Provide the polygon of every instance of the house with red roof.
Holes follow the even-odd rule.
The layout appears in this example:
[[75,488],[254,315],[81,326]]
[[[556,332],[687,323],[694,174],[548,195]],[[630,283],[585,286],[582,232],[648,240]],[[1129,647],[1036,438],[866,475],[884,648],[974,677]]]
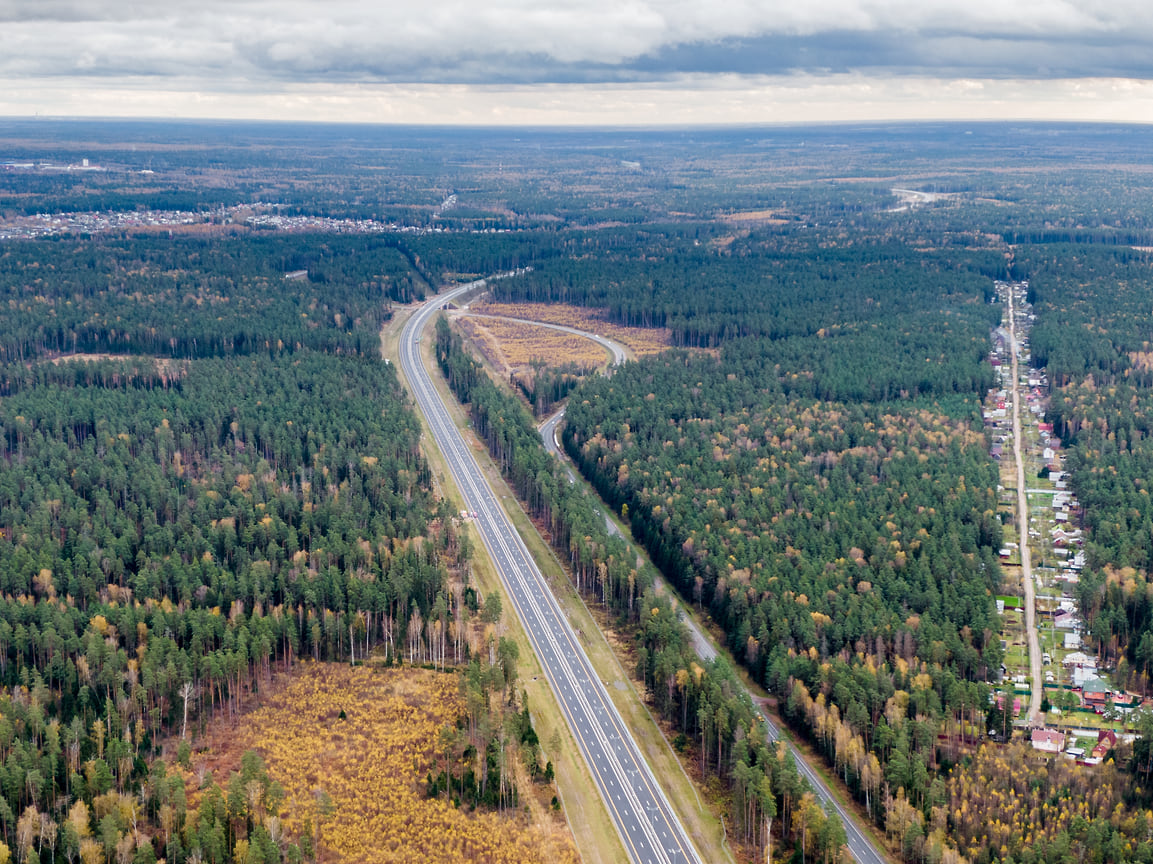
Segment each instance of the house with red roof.
[[1065,737],[1064,733],[1055,730],[1047,729],[1036,729],[1032,731],[1031,742],[1033,748],[1040,751],[1054,754],[1062,752],[1064,748]]
[[1107,754],[1116,744],[1116,733],[1112,730],[1100,730],[1098,737],[1098,742],[1091,752],[1091,756],[1096,759],[1103,760]]

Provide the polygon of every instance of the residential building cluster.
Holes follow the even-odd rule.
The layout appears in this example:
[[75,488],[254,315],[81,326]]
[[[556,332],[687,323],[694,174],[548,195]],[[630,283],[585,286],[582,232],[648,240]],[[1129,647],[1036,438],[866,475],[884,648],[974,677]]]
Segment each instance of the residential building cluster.
[[[371,219],[349,219],[304,215],[290,215],[282,213],[278,205],[258,203],[215,208],[201,211],[162,210],[94,211],[23,215],[0,220],[0,241],[37,238],[70,234],[98,234],[111,232],[162,229],[176,230],[201,225],[239,225],[254,229],[287,232],[343,233],[350,234],[411,233],[415,234],[448,233],[460,230],[440,226],[408,225]],[[466,233],[508,233],[515,229],[499,228],[471,229]]]
[[[1049,380],[1044,369],[1030,368],[1029,331],[1036,318],[1029,300],[1029,285],[1025,282],[996,282],[997,296],[1005,303],[1012,291],[1016,318],[1015,336],[1002,327],[993,332],[990,361],[997,374],[997,385],[988,392],[982,415],[991,457],[998,461],[1014,458],[1012,403],[1014,386],[1021,399],[1022,445],[1029,508],[1028,539],[1032,551],[1032,575],[1036,586],[1035,617],[1046,649],[1042,655],[1044,682],[1030,682],[1025,674],[1012,674],[1010,683],[1019,687],[1043,686],[1051,703],[1052,721],[1059,724],[1076,723],[1074,711],[1091,711],[1115,720],[1143,705],[1142,696],[1113,688],[1093,653],[1083,650],[1085,635],[1074,589],[1086,564],[1083,508],[1071,487],[1061,444],[1050,423],[1044,420],[1049,404]],[[1090,751],[1066,743],[1065,733],[1047,727],[1031,730],[1032,747],[1045,752],[1065,752],[1068,757],[1092,764],[1117,741],[1111,730]],[[1003,562],[1010,565],[1021,561],[1019,542],[1007,541],[999,553]],[[1024,611],[1019,598],[998,599],[998,612],[1016,612]],[[1012,381],[1012,354],[1016,350],[1020,380]],[[1021,699],[1013,700],[1015,716],[1021,709]],[[1007,697],[1001,696],[998,704],[1006,705]]]

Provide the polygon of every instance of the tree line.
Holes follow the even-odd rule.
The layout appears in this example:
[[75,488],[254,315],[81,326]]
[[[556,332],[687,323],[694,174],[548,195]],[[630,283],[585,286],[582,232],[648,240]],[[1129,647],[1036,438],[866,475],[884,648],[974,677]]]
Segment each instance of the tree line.
[[[166,743],[184,751],[214,714],[236,716],[247,698],[301,658],[355,662],[375,654],[386,662],[463,666],[478,647],[467,636],[482,607],[470,578],[469,545],[431,489],[431,475],[419,449],[419,426],[391,367],[379,360],[379,327],[394,300],[423,285],[399,250],[361,238],[279,238],[244,243],[238,240],[78,239],[6,246],[2,262],[5,357],[0,373],[0,840],[21,861],[284,861],[310,858],[316,851],[307,838],[288,838],[278,826],[279,804],[265,773],[243,767],[240,780],[188,791],[157,757]],[[284,282],[284,271],[307,267],[311,279]],[[101,357],[56,358],[74,350],[100,351]],[[225,338],[252,327],[253,339]]]
[[803,861],[836,861],[845,859],[845,834],[838,815],[819,806],[786,749],[769,743],[762,720],[732,668],[724,660],[704,661],[697,656],[671,597],[654,590],[651,571],[637,566],[623,539],[611,534],[589,495],[567,481],[557,461],[545,449],[529,413],[517,398],[496,386],[449,326],[443,315],[436,322],[436,357],[452,389],[467,406],[475,429],[532,515],[546,525],[553,548],[569,562],[575,587],[589,600],[603,606],[636,641],[636,675],[644,684],[658,713],[674,728],[676,748],[691,751],[698,771],[705,780],[716,776],[733,799],[731,814],[739,839],[758,860],[767,854],[773,834],[798,848]]

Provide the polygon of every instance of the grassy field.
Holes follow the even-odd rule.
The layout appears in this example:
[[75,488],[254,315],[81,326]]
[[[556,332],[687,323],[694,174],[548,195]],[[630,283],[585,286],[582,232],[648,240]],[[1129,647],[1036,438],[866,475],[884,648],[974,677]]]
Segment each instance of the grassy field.
[[590,371],[606,365],[611,359],[607,350],[591,339],[527,323],[496,318],[456,316],[453,321],[483,353],[487,361],[506,377],[509,372],[527,370],[534,361],[556,366],[558,357],[566,364],[574,364],[578,367]]

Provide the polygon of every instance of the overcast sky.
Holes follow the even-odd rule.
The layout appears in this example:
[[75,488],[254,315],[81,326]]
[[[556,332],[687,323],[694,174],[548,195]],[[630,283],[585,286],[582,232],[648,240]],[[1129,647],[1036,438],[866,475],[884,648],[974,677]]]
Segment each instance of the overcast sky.
[[1153,20],[1146,0],[656,0],[203,0],[0,0],[0,114],[164,116],[452,123],[738,123],[884,119],[1011,118],[1153,121]]

